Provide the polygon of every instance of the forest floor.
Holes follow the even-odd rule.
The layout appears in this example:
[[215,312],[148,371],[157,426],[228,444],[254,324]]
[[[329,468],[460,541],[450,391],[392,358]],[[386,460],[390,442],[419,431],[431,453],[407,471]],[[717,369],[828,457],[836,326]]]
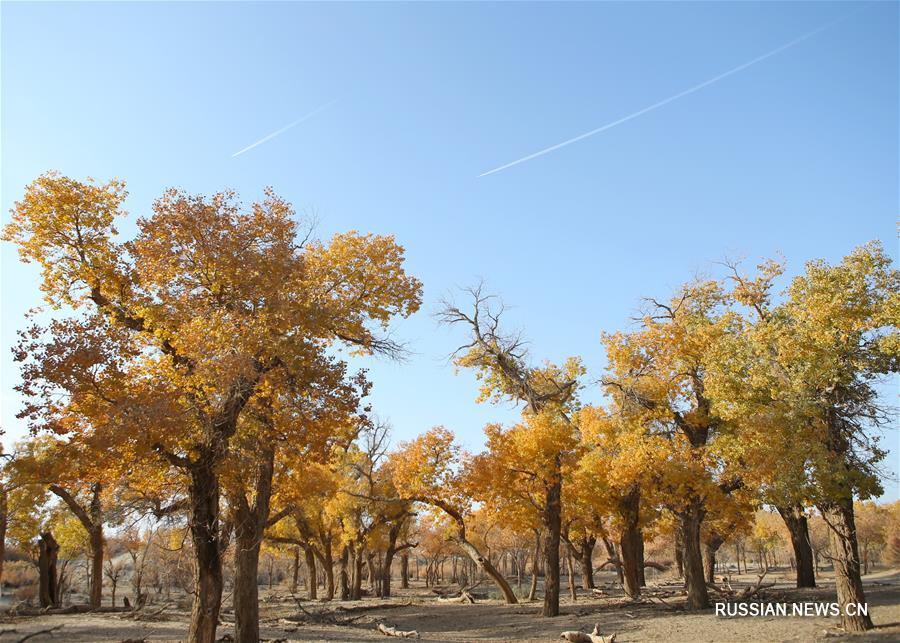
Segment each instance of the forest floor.
[[[321,603],[303,600],[298,604],[285,589],[261,590],[261,639],[272,641],[391,641],[376,630],[378,622],[402,630],[418,630],[421,640],[447,642],[486,641],[547,642],[557,640],[564,629],[589,631],[597,622],[603,635],[617,634],[617,643],[634,641],[697,642],[758,642],[839,640],[858,641],[900,641],[900,570],[888,570],[869,574],[864,581],[870,612],[877,628],[865,634],[849,635],[838,629],[838,617],[796,616],[717,617],[714,610],[688,613],[682,610],[683,599],[677,586],[663,578],[651,582],[647,594],[662,593],[663,601],[633,603],[621,595],[607,573],[597,574],[598,585],[610,594],[604,597],[589,596],[580,590],[577,602],[571,601],[566,583],[559,618],[540,618],[540,601],[506,605],[495,599],[479,600],[475,605],[441,602],[429,588],[419,587],[395,591],[396,596],[388,601],[369,597],[361,601]],[[3,616],[0,620],[0,641],[17,641],[24,636],[59,626],[53,632],[28,638],[32,643],[90,641],[180,641],[186,634],[188,615],[187,609],[170,608],[148,620],[135,620],[122,613],[90,613],[31,616]],[[765,583],[776,581],[777,585],[763,591],[761,600],[772,602],[835,602],[834,580],[824,573],[819,580],[820,588],[813,590],[793,590],[790,570],[766,575]],[[233,614],[225,611],[218,634],[226,640],[233,629]],[[735,589],[756,583],[756,575],[731,576]],[[485,584],[473,591],[487,591]]]

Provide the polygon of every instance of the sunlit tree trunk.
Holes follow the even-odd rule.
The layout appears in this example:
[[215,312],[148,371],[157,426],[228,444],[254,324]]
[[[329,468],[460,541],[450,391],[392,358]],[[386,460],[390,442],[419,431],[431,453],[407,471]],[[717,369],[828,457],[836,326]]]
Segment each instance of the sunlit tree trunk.
[[857,613],[856,607],[866,604],[860,573],[860,562],[854,512],[852,499],[830,502],[821,508],[829,529],[832,560],[834,564],[837,596],[841,611],[841,625],[843,629],[853,632],[869,630],[874,627],[871,618],[866,614],[848,614],[848,606]]

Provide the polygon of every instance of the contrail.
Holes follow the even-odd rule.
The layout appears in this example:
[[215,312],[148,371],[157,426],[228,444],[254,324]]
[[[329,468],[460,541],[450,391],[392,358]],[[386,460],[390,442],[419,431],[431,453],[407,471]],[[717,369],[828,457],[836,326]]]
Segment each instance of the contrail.
[[855,11],[824,25],[770,51],[740,65],[638,111],[585,133],[533,153],[480,174],[479,178],[504,170],[524,162],[528,161],[610,129],[668,104],[685,96],[689,95],[780,53],[830,28],[859,11]]
[[283,127],[273,132],[231,155],[232,158],[236,157],[274,138],[304,121],[312,117],[337,102],[337,98],[331,101],[318,107],[305,115]]

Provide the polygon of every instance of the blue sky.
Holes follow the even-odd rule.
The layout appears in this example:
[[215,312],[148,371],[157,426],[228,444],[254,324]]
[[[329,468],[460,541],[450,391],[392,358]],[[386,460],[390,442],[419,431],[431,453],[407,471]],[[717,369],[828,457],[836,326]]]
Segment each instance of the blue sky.
[[[127,180],[131,216],[147,213],[152,200],[170,185],[205,194],[231,186],[249,203],[269,184],[301,210],[318,212],[320,237],[351,228],[395,235],[408,251],[409,269],[425,282],[424,311],[396,327],[416,353],[404,364],[371,363],[374,408],[395,425],[395,439],[406,439],[436,424],[446,424],[477,449],[484,423],[514,418],[513,409],[474,405],[476,386],[470,374],[455,374],[444,358],[462,338],[431,319],[439,297],[482,276],[512,307],[509,322],[526,331],[537,359],[582,355],[595,379],[603,369],[600,333],[626,327],[642,295],[664,296],[698,272],[714,272],[716,260],[743,255],[750,261],[782,252],[794,273],[811,257],[836,261],[858,243],[880,238],[896,258],[898,189],[898,5],[894,3],[639,3],[224,4],[124,3],[70,4],[2,3],[2,218],[28,182],[45,170]],[[35,268],[19,264],[13,247],[0,247],[3,287],[0,346],[12,346],[26,310],[39,303]],[[479,174],[647,108],[826,26],[822,31],[721,80],[594,136],[488,176]],[[9,391],[18,377],[9,353],[0,348],[1,424],[10,436],[22,435],[14,415],[19,402]],[[300,124],[234,158],[232,154],[329,103]],[[900,448],[897,431],[889,435],[895,472]],[[896,379],[884,388],[895,396]]]

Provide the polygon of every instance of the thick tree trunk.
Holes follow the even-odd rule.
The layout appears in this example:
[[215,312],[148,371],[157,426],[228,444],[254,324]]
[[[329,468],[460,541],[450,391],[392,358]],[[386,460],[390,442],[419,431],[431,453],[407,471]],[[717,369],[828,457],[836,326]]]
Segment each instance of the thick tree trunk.
[[860,562],[854,512],[852,498],[831,503],[821,508],[829,529],[832,559],[834,564],[838,601],[841,611],[841,625],[844,630],[854,632],[863,631],[874,628],[871,618],[866,614],[859,614],[858,608],[866,605],[860,572]]
[[561,481],[558,475],[556,481],[546,489],[543,519],[545,530],[544,554],[545,560],[545,583],[542,616],[547,617],[556,617],[559,613],[560,575],[560,566],[559,553],[561,533]]
[[189,490],[191,509],[189,523],[195,559],[194,564],[194,595],[188,639],[189,643],[214,643],[221,603],[223,584],[222,557],[222,539],[219,522],[219,481],[211,462],[200,461],[188,469],[191,478]]
[[258,591],[259,549],[258,541],[251,537],[237,536],[235,540],[234,563],[234,578],[233,601],[235,617],[235,641],[242,643],[255,643],[259,641],[259,595]]
[[323,542],[322,558],[320,561],[323,567],[325,578],[326,600],[330,601],[333,600],[336,592],[336,587],[334,571],[334,562],[332,550],[332,545],[330,541]]
[[815,579],[814,559],[808,529],[808,521],[802,506],[795,505],[787,507],[776,507],[779,513],[783,519],[789,532],[794,555],[796,570],[796,587],[801,588],[812,588],[816,586]]
[[102,524],[90,530],[89,536],[91,564],[90,603],[92,607],[99,607],[102,602],[102,586],[104,554],[104,537]]
[[58,595],[57,561],[59,545],[51,533],[47,532],[40,534],[38,563],[39,573],[39,600],[41,607],[56,606]]
[[360,600],[362,595],[362,573],[365,562],[364,559],[364,553],[361,551],[354,551],[352,558],[353,565],[352,572],[352,582],[350,600]]
[[591,537],[589,538],[583,538],[580,543],[581,553],[580,561],[582,578],[582,585],[585,590],[589,590],[595,588],[593,573],[593,551],[597,538]]
[[409,589],[409,555],[404,552],[401,556],[400,562],[401,576],[401,583],[400,585],[401,589]]
[[641,596],[640,581],[642,563],[640,553],[642,538],[639,527],[640,487],[634,484],[628,494],[623,497],[618,506],[619,514],[622,521],[622,529],[620,539],[620,545],[622,556],[623,589],[628,596],[635,599]]
[[[258,579],[260,548],[269,517],[275,454],[271,447],[263,447],[258,455],[256,478],[251,506],[246,489],[239,489],[230,499],[236,545],[235,549],[233,603],[235,618],[235,642],[240,643],[259,643],[259,602]],[[270,589],[273,581],[273,569],[269,566],[268,581]]]
[[678,515],[683,537],[684,547],[684,569],[685,585],[687,592],[687,608],[692,609],[706,609],[710,607],[708,591],[704,576],[700,537],[700,529],[703,515],[703,511],[698,500],[694,500],[692,505]]
[[342,551],[339,562],[340,566],[339,580],[340,584],[340,600],[349,600],[350,596],[350,579],[349,574],[350,554],[349,549],[345,546]]
[[[317,600],[317,579],[316,560],[314,552],[310,546],[304,549],[307,579],[307,593],[309,600]],[[331,590],[333,591],[333,578]]]

